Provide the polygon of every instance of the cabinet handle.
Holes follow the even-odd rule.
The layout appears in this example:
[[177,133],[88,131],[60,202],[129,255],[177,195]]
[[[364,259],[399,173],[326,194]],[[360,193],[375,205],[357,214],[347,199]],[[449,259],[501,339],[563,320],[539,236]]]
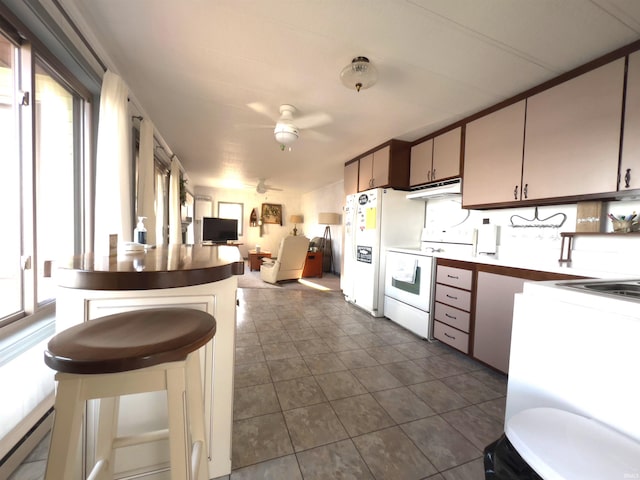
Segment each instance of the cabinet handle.
[[526,199],[528,198],[528,184],[525,184],[523,192],[525,200]]
[[447,274],[447,277],[453,279],[459,279],[459,277],[458,276],[454,276],[449,274]]
[[369,187],[373,187],[374,185],[374,180],[373,178],[369,180]]
[[435,180],[437,178],[436,175],[436,170],[435,167],[432,171],[432,180]]
[[518,198],[518,186],[516,185],[514,189],[514,199],[517,200]]
[[449,335],[449,334],[445,332],[444,335],[449,338],[455,340],[456,338],[455,336]]
[[625,182],[625,188],[629,188],[630,187],[631,173],[630,175],[631,169],[626,169],[625,178],[624,176]]
[[452,299],[457,300],[458,298],[454,296],[452,296],[448,294],[446,294],[446,297]]
[[432,172],[430,169],[427,174],[427,178],[430,183],[431,180]]
[[455,316],[453,316],[447,313],[445,313],[445,316],[451,319],[455,320],[458,318]]

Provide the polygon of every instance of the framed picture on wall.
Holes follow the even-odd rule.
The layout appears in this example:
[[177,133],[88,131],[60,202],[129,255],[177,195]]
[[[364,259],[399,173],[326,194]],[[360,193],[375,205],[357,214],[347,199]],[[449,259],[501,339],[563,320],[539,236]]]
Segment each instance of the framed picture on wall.
[[282,205],[276,204],[262,203],[262,220],[264,224],[277,224],[282,225]]

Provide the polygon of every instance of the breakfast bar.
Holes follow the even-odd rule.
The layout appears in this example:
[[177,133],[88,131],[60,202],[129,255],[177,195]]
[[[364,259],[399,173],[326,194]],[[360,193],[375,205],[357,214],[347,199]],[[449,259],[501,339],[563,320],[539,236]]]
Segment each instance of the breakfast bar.
[[[194,308],[212,314],[217,322],[217,331],[213,339],[200,350],[209,473],[210,479],[231,474],[231,438],[233,411],[233,370],[237,282],[236,275],[244,274],[244,263],[237,246],[171,245],[128,253],[121,252],[114,257],[99,257],[92,254],[77,255],[58,264],[55,273],[58,286],[57,307],[57,331],[111,314],[141,309],[164,307]],[[121,403],[118,430],[124,435],[166,428],[166,396],[162,391],[126,396]],[[168,478],[168,443],[163,440],[151,444],[127,446],[119,449],[116,458],[116,476],[121,479],[143,474],[147,478],[161,479]],[[82,468],[93,464],[97,415],[97,404],[92,400],[87,403],[86,426],[82,439],[84,456]]]

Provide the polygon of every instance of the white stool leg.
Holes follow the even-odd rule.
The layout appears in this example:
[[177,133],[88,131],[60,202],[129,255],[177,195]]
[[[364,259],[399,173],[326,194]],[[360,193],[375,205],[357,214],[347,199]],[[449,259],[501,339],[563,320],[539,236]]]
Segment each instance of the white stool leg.
[[114,440],[117,436],[117,431],[120,397],[113,397],[101,398],[99,406],[99,421],[95,455],[96,463],[102,460],[107,461],[96,477],[97,480],[112,480],[114,471],[115,453],[113,446]]
[[185,386],[186,382],[184,361],[176,366],[174,365],[166,370],[169,435],[171,475],[171,480],[184,480],[190,478],[190,469],[187,460],[190,456],[190,448],[188,448],[187,435],[186,407],[185,402]]
[[189,430],[191,434],[191,444],[194,445],[200,441],[199,458],[192,458],[191,466],[194,480],[205,480],[209,479],[208,468],[208,452],[205,432],[204,421],[202,385],[202,381],[200,375],[200,359],[199,352],[197,351],[189,355],[187,359],[187,391],[186,389],[189,426]]
[[52,432],[45,476],[45,480],[74,480],[74,470],[77,466],[77,457],[84,406],[84,398],[82,398],[82,380],[57,373],[56,378],[58,383],[54,407],[55,411],[54,424]]

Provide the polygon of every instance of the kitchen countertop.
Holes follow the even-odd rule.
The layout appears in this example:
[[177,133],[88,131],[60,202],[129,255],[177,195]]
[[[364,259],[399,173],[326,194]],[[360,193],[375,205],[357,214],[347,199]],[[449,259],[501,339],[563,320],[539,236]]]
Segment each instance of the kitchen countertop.
[[523,269],[593,278],[610,279],[623,279],[634,278],[638,276],[637,271],[630,270],[626,272],[612,264],[599,265],[584,259],[575,259],[571,262],[563,263],[558,261],[560,251],[524,252],[512,253],[499,252],[495,255],[483,254],[472,255],[470,245],[467,253],[463,251],[447,252],[424,252],[416,248],[403,246],[386,248],[393,251],[473,263]]
[[224,245],[213,246],[199,245],[168,245],[133,253],[118,253],[117,257],[97,257],[92,253],[74,256],[56,263],[55,277],[59,286],[69,288],[95,290],[145,290],[191,286],[220,281],[235,275],[242,275],[244,271],[244,261],[237,247]]

